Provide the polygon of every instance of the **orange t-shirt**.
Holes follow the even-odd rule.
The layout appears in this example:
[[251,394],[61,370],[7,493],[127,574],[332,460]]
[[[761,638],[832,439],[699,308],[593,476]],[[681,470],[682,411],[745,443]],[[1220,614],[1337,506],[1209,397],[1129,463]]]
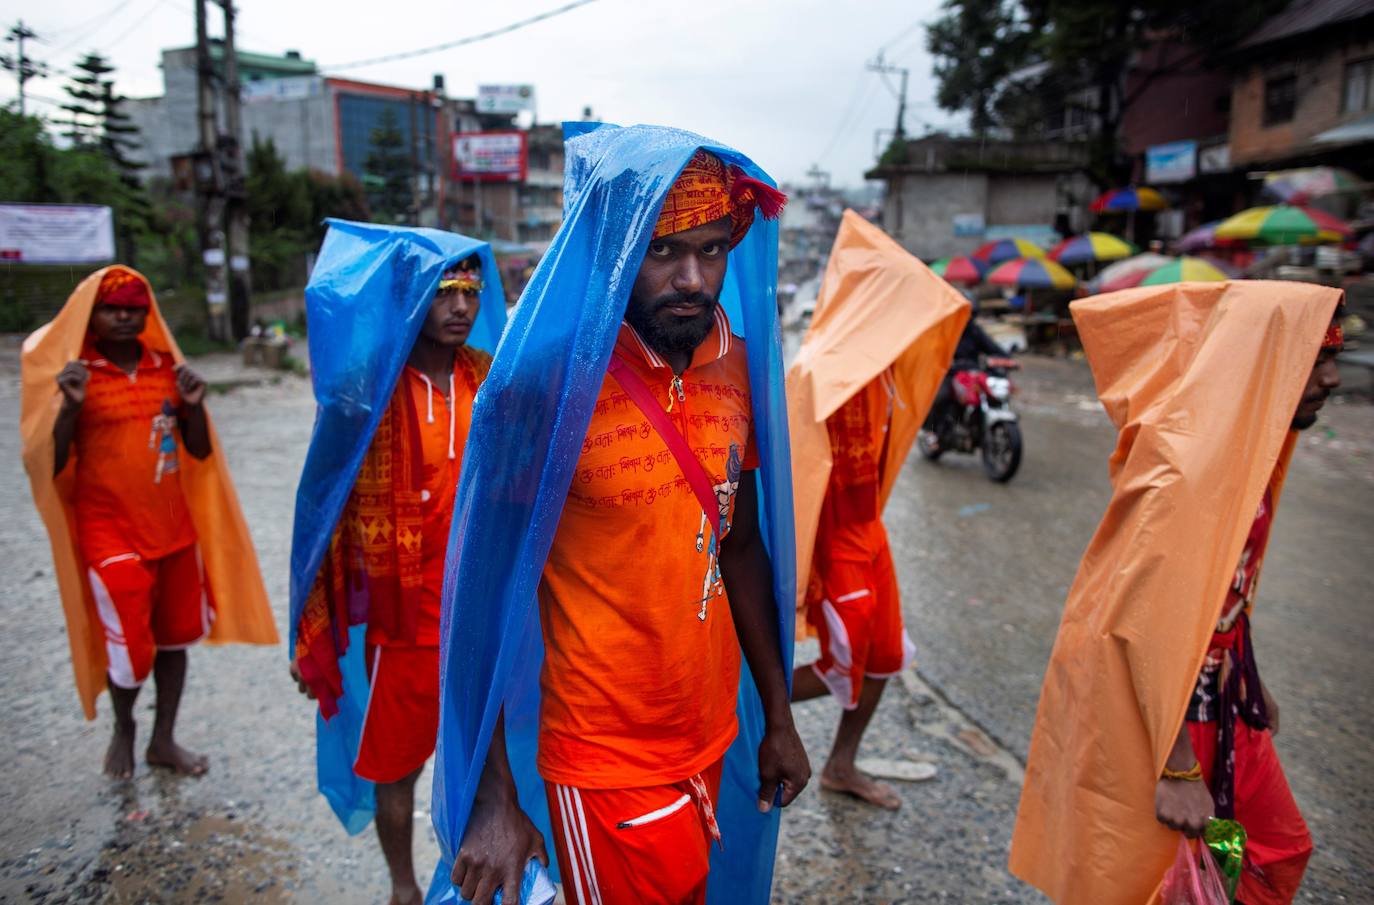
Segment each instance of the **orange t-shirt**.
[[[440,643],[440,623],[445,563],[458,480],[466,441],[470,429],[472,408],[477,390],[490,368],[491,357],[483,351],[464,346],[456,352],[451,399],[448,387],[430,384],[422,373],[407,365],[403,370],[398,389],[409,393],[418,424],[423,464],[421,476],[421,534],[420,543],[423,578],[414,646],[437,647]],[[393,643],[378,626],[369,626],[367,643],[379,646]]]
[[886,543],[886,533],[881,521],[880,490],[893,406],[898,401],[890,367],[869,383],[829,416],[827,423],[833,461],[817,535],[816,555],[819,562],[836,561],[869,561]]
[[171,353],[145,347],[134,374],[123,372],[88,342],[81,354],[90,374],[73,444],[76,482],[75,503],[76,533],[82,556],[88,565],[131,552],[147,560],[157,560],[195,543],[198,537],[179,481],[179,458],[183,453],[178,418],[181,402]]
[[[541,582],[539,594],[545,649],[538,765],[545,780],[583,788],[630,788],[678,782],[706,768],[722,756],[738,732],[735,713],[740,653],[730,609],[720,583],[712,528],[667,444],[609,374],[603,382]],[[724,512],[722,531],[727,534],[741,474],[758,467],[753,444],[748,372],[744,342],[732,336],[723,311],[717,310],[716,324],[680,378],[625,324],[615,350],[660,400],[714,482]]]

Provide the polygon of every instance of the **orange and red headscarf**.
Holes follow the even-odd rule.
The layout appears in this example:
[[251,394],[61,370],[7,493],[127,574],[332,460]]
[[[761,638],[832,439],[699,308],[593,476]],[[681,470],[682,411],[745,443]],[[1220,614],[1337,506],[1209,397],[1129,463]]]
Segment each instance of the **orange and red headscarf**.
[[785,194],[761,181],[748,176],[737,166],[727,166],[719,157],[699,149],[680,174],[664,201],[653,232],[654,239],[704,225],[726,216],[732,219],[730,247],[734,248],[745,236],[753,222],[756,208],[768,220],[779,216],[786,202]]
[[129,308],[151,308],[151,298],[146,281],[129,269],[121,267],[110,268],[101,280],[96,296],[96,303]]

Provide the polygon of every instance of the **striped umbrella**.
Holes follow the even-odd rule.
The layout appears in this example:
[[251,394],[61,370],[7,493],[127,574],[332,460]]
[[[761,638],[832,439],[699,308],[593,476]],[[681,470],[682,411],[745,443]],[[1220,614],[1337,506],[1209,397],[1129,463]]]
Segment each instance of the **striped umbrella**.
[[1163,255],[1147,252],[1109,265],[1089,283],[1089,288],[1095,292],[1109,292],[1136,286],[1153,271],[1168,264],[1172,259]]
[[1142,210],[1147,211],[1163,210],[1169,207],[1168,202],[1154,189],[1142,186],[1110,190],[1100,196],[1091,203],[1090,207],[1093,212],[1105,212],[1116,211],[1125,212]]
[[1289,204],[1306,204],[1313,198],[1329,195],[1360,191],[1367,185],[1358,176],[1346,169],[1329,166],[1317,166],[1271,172],[1265,175],[1264,190],[1274,197]]
[[986,243],[973,252],[972,257],[978,259],[989,267],[994,267],[1006,261],[1018,258],[1045,258],[1045,252],[1041,247],[1028,240],[1016,238],[994,240]]
[[1049,258],[1065,265],[1116,260],[1129,257],[1139,250],[1129,242],[1105,232],[1091,232],[1085,234],[1068,238],[1062,241],[1049,252]]
[[1173,283],[1200,281],[1223,281],[1231,278],[1228,274],[1208,261],[1196,257],[1184,256],[1151,272],[1138,283],[1142,286],[1169,284]]
[[1237,239],[1272,245],[1314,244],[1341,241],[1351,233],[1351,228],[1341,220],[1314,208],[1285,204],[1247,209],[1221,222],[1215,229],[1215,236],[1220,239]]
[[987,269],[987,265],[978,259],[967,256],[951,256],[939,259],[931,265],[931,270],[949,282],[954,283],[976,283],[982,281]]
[[1070,289],[1077,285],[1077,279],[1057,262],[1042,257],[1010,259],[997,267],[986,277],[988,282],[997,285],[1026,289]]

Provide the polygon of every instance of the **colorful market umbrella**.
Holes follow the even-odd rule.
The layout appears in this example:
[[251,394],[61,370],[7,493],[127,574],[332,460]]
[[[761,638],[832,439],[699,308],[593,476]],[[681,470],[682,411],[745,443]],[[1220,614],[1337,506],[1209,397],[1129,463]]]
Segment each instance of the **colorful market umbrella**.
[[1289,204],[1307,204],[1312,198],[1362,190],[1367,184],[1352,172],[1343,168],[1328,166],[1318,166],[1271,172],[1265,175],[1264,190],[1274,197]]
[[1089,207],[1095,212],[1103,212],[1156,211],[1168,208],[1169,204],[1155,189],[1142,186],[1110,190],[1093,201]]
[[1314,208],[1285,204],[1247,209],[1221,222],[1215,229],[1215,237],[1222,239],[1237,239],[1272,245],[1311,244],[1340,241],[1351,233],[1350,227],[1341,220]]
[[1106,232],[1092,232],[1065,239],[1049,252],[1049,258],[1065,265],[1116,260],[1129,257],[1139,250],[1130,243]]
[[1208,281],[1224,281],[1231,278],[1228,274],[1208,261],[1197,257],[1183,256],[1149,273],[1138,284],[1144,286],[1169,284],[1181,282]]
[[1006,261],[994,269],[987,277],[988,282],[997,285],[1026,289],[1072,289],[1077,283],[1077,279],[1057,262],[1041,257],[1027,257]]
[[1218,220],[1202,225],[1186,233],[1174,243],[1173,248],[1177,253],[1190,253],[1219,246],[1240,244],[1241,240],[1231,239],[1232,240],[1219,239],[1215,236],[1215,231],[1222,221]]
[[1006,261],[1019,258],[1045,258],[1045,252],[1041,247],[1028,240],[1016,238],[992,240],[979,247],[971,256],[981,261],[989,267],[994,267]]
[[1164,255],[1148,252],[1109,265],[1088,284],[1090,290],[1097,293],[1114,291],[1135,286],[1153,271],[1170,263],[1172,259]]
[[931,265],[931,270],[939,276],[951,283],[976,283],[982,280],[987,270],[987,265],[981,260],[967,256],[951,256],[939,259]]

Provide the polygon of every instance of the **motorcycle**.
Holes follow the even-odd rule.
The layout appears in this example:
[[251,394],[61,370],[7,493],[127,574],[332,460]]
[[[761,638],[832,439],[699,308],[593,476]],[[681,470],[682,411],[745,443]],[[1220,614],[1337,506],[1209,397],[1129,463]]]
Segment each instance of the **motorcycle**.
[[918,435],[917,444],[922,456],[929,461],[936,461],[946,452],[953,451],[972,454],[981,449],[985,473],[993,482],[1008,482],[1018,470],[1022,454],[1022,441],[1018,416],[1010,406],[1013,388],[1009,373],[1020,366],[1011,358],[988,358],[983,369],[962,369],[950,373],[950,401],[932,410]]

